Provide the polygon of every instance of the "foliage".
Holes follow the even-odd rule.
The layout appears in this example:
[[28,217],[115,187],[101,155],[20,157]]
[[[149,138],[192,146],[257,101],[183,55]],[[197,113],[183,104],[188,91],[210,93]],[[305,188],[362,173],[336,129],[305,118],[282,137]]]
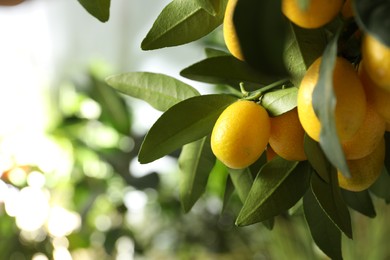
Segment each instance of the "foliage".
[[[365,216],[375,217],[376,213],[371,193],[389,203],[390,195],[387,188],[390,183],[388,171],[389,161],[387,157],[381,177],[368,190],[357,193],[341,190],[338,184],[337,168],[347,176],[349,172],[335,128],[334,107],[336,101],[332,86],[332,77],[336,55],[343,56],[356,65],[361,59],[360,51],[349,51],[355,46],[360,46],[360,39],[352,36],[361,30],[374,35],[390,47],[388,20],[389,3],[385,0],[356,0],[354,4],[355,18],[345,19],[338,17],[323,27],[312,30],[300,28],[285,19],[281,11],[281,1],[269,0],[239,0],[234,13],[234,22],[245,61],[238,60],[223,49],[206,49],[208,57],[180,71],[181,76],[197,81],[218,84],[223,87],[214,89],[214,94],[201,95],[194,87],[166,75],[147,72],[131,72],[107,77],[106,83],[121,93],[143,100],[163,113],[151,128],[142,141],[134,139],[134,149],[127,151],[117,146],[99,147],[78,135],[73,129],[84,129],[91,122],[74,114],[63,116],[56,134],[74,139],[77,145],[73,149],[74,155],[84,154],[101,159],[103,164],[123,178],[117,180],[117,185],[130,185],[136,189],[159,186],[159,175],[152,174],[143,180],[132,177],[125,168],[136,155],[140,163],[149,163],[179,151],[180,189],[179,201],[169,197],[168,201],[160,201],[161,205],[172,211],[167,214],[178,214],[178,204],[187,212],[196,207],[216,175],[220,175],[222,206],[221,218],[225,217],[229,209],[233,209],[235,222],[237,226],[249,225],[261,222],[269,229],[276,229],[281,219],[303,214],[314,242],[327,255],[333,259],[341,259],[343,234],[348,238],[353,237],[350,208]],[[218,161],[211,152],[209,145],[209,136],[216,119],[226,107],[238,99],[254,100],[263,106],[271,116],[277,116],[296,107],[296,93],[303,75],[312,62],[319,56],[323,56],[320,71],[320,78],[313,96],[313,105],[322,124],[321,135],[319,144],[305,136],[305,150],[309,160],[301,162],[288,161],[278,157],[266,162],[264,154],[256,163],[245,169],[237,170],[229,169]],[[222,24],[227,0],[173,0],[163,9],[141,44],[143,51],[181,45],[197,40],[209,34]],[[118,136],[128,136],[131,131],[128,111],[125,100],[112,89],[100,87],[106,84],[91,77],[94,88],[86,94],[101,105],[103,112],[97,121],[101,124],[113,128]],[[89,214],[94,202],[105,191],[113,187],[111,181],[96,182],[95,178],[76,178],[80,173],[85,171],[85,162],[75,157],[74,183],[78,186],[74,207]],[[112,242],[122,236],[135,237],[135,250],[143,251],[142,238],[136,237],[122,224],[105,232],[105,254],[111,254],[113,250]],[[103,22],[109,19],[110,1],[80,2],[86,10]],[[109,200],[105,205],[111,210],[120,215],[124,205]],[[168,191],[160,191],[158,200],[163,200]],[[386,147],[389,147],[389,134],[385,133]],[[70,246],[79,238],[70,236]],[[234,190],[240,201],[234,202]],[[302,7],[311,1],[300,1]],[[88,150],[91,146],[96,150],[92,153]]]
[[[348,48],[339,46],[351,46],[351,35],[361,27],[366,33],[371,33],[388,45],[388,28],[381,25],[379,21],[388,8],[388,2],[379,0],[375,1],[357,0],[354,6],[357,24],[354,19],[344,20],[338,17],[328,24],[317,29],[309,30],[300,28],[285,20],[281,11],[281,1],[266,1],[242,0],[237,2],[233,19],[239,42],[245,61],[239,60],[224,52],[207,50],[209,57],[182,70],[180,74],[187,78],[203,82],[228,85],[234,98],[240,98],[256,100],[267,109],[270,115],[276,116],[296,107],[296,90],[308,66],[319,56],[323,56],[318,84],[313,94],[313,106],[323,125],[319,144],[306,137],[305,146],[309,162],[290,162],[277,158],[269,162],[265,162],[255,171],[249,168],[239,173],[232,171],[226,189],[230,194],[232,185],[237,191],[243,203],[236,221],[237,225],[246,225],[269,220],[285,212],[292,207],[302,198],[308,226],[317,245],[329,256],[336,259],[342,258],[341,247],[341,232],[352,239],[352,228],[348,206],[357,210],[371,217],[375,215],[370,196],[367,192],[354,195],[339,188],[337,178],[337,168],[348,177],[350,173],[336,131],[334,113],[336,101],[332,81],[333,71],[336,55],[343,55],[355,64],[361,57],[358,51],[352,58]],[[192,153],[203,151],[205,141],[217,116],[233,99],[228,101],[226,94],[217,93],[211,96],[203,95],[181,101],[165,112],[152,127],[146,136],[139,154],[139,160],[143,163],[149,162],[168,154],[190,142],[198,141],[191,144],[196,150]],[[154,49],[181,44],[193,41],[212,31],[222,21],[226,1],[193,1],[184,3],[176,0],[170,3],[161,13],[141,45],[142,49]],[[190,160],[186,145],[180,163],[181,169],[190,169],[188,178],[183,171],[181,184],[186,193],[181,199],[184,208],[187,212],[199,197],[206,184],[205,177],[211,170],[211,161],[203,162],[203,157],[194,155]],[[111,77],[107,82],[114,87],[119,83]],[[307,6],[311,1],[300,1],[300,6]],[[217,99],[224,100],[220,105],[213,105]],[[203,31],[190,30],[195,25]],[[148,99],[126,92],[129,94],[147,101]],[[124,84],[126,88],[137,88],[129,84]],[[379,186],[379,179],[372,189]],[[326,225],[317,225],[319,220]],[[204,165],[202,171],[197,167]],[[208,155],[209,160],[216,160]],[[324,231],[329,236],[323,237]]]

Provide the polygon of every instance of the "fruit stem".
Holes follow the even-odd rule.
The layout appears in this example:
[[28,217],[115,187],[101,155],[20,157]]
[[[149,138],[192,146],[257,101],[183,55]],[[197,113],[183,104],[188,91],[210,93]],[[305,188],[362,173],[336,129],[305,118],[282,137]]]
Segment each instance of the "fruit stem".
[[263,95],[270,90],[274,88],[284,86],[291,81],[288,80],[290,79],[284,79],[277,81],[259,89],[251,92],[246,91],[244,88],[244,87],[243,83],[240,83],[240,87],[241,91],[243,94],[243,99],[245,100],[249,100],[256,101],[260,100]]

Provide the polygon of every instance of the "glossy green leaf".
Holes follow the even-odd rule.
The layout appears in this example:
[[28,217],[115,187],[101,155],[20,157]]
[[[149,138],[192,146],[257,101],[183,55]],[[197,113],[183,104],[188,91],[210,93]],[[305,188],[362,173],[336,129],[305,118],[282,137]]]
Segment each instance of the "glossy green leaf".
[[284,63],[283,52],[285,45],[287,21],[281,11],[281,0],[241,0],[237,2],[233,17],[233,22],[235,26],[241,49],[243,53],[245,61],[257,70],[270,75],[277,76],[284,79],[288,74]]
[[376,38],[381,42],[389,47],[390,47],[390,33],[389,35],[390,27],[390,2],[387,0],[355,0],[354,3],[355,18],[359,25],[363,30]]
[[209,175],[215,163],[215,157],[211,151],[210,142],[210,138],[205,137],[197,141],[184,145],[178,161],[180,170],[180,198],[182,206],[185,212],[188,212],[199,198],[204,193]]
[[344,201],[342,197],[340,189],[338,185],[337,175],[337,171],[333,168],[330,174],[329,178],[330,182],[328,184],[324,181],[316,174],[312,174],[311,183],[311,188],[317,200],[330,219],[331,219],[338,228],[350,238],[352,238],[352,231],[350,215],[347,206]]
[[162,74],[146,72],[131,72],[112,76],[106,78],[107,84],[121,92],[132,97],[144,100],[157,110],[164,111],[181,101],[199,95],[198,91],[189,85],[184,83],[181,81],[169,76]]
[[316,199],[316,198],[311,190],[308,191],[303,198],[303,206],[304,210],[305,218],[310,230],[313,239],[318,247],[327,255],[332,259],[342,259],[341,236],[341,231],[336,227],[332,221],[323,210]]
[[376,215],[375,209],[370,195],[368,191],[366,190],[359,192],[354,192],[341,189],[342,195],[344,199],[348,206],[366,216],[371,217],[369,218],[374,218]]
[[337,50],[337,44],[338,34],[336,34],[326,48],[323,55],[321,62],[318,82],[314,89],[312,101],[314,110],[321,123],[320,142],[321,147],[329,161],[347,177],[350,177],[350,172],[338,136],[336,128],[335,115],[336,98],[334,94],[333,85],[333,72],[336,60]]
[[369,188],[370,191],[378,197],[383,199],[387,202],[385,203],[390,203],[390,176],[387,170],[384,167],[381,174],[374,184]]
[[311,165],[317,173],[322,179],[328,183],[330,182],[330,181],[329,177],[332,166],[331,165],[327,159],[320,146],[319,143],[312,139],[306,134],[305,133],[304,140],[304,147],[305,153]]
[[314,62],[314,60],[321,56],[326,46],[327,38],[326,40],[325,32],[322,28],[318,29],[305,29],[290,23],[288,27],[286,43],[284,53],[284,59],[287,69],[291,76],[291,80],[297,88],[300,84],[301,80],[305,74],[310,65]]
[[111,0],[78,0],[81,5],[93,16],[102,22],[106,22],[109,20],[110,12],[110,4]]
[[228,56],[224,55],[224,56],[211,57],[194,64],[182,70],[179,75],[190,79],[208,83],[227,84],[234,86],[238,86],[242,82],[249,82],[261,85],[267,85],[281,79],[280,78],[264,73],[255,71],[244,62],[237,59],[230,55]]
[[265,164],[257,176],[248,195],[236,221],[236,224],[240,226],[248,225],[267,220],[282,213],[292,207],[304,194],[309,187],[310,175],[309,166],[307,162],[300,162],[288,161],[278,157],[277,157],[266,164]]
[[92,82],[92,87],[89,94],[101,107],[101,119],[111,124],[116,130],[125,135],[129,134],[131,129],[130,114],[125,100],[118,93],[103,82],[91,76]]
[[292,88],[287,88],[268,92],[262,97],[261,101],[261,105],[268,111],[271,116],[277,116],[282,114],[295,108],[297,104],[297,96],[298,88],[294,87],[290,87]]
[[218,117],[226,107],[237,100],[236,98],[226,95],[212,94],[214,95],[206,95],[190,98],[178,103],[167,110],[154,124],[146,135],[141,147],[138,158],[141,163],[148,163],[160,158],[178,149],[186,144],[197,140],[211,133],[213,127]]
[[152,27],[142,42],[140,47],[144,50],[151,50],[166,47],[181,45],[198,39],[206,35],[215,29],[222,23],[227,0],[172,0],[162,11],[155,21]]
[[228,172],[229,170],[229,175],[232,181],[234,187],[242,203],[244,203],[247,197],[253,183],[253,178],[252,174],[248,168],[242,169],[230,169],[229,167]]

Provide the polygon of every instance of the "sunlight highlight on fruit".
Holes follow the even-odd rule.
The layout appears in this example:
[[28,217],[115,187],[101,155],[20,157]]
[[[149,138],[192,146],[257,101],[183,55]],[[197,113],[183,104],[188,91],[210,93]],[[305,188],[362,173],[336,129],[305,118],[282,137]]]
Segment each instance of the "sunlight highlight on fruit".
[[214,126],[211,137],[211,147],[213,152],[217,158],[230,168],[239,169],[247,167],[255,162],[265,150],[269,139],[271,126],[268,114],[263,107],[251,101],[237,101],[225,109],[219,117]]

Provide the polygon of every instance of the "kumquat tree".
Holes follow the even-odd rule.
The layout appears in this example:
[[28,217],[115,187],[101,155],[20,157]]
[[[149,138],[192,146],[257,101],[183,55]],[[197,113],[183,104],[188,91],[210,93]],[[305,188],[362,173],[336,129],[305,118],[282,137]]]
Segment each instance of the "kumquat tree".
[[[180,75],[191,80],[221,85],[216,94],[201,95],[194,87],[166,75],[144,72],[129,72],[108,77],[105,82],[122,93],[143,100],[163,113],[147,133],[138,154],[140,163],[148,163],[180,149],[179,165],[181,170],[180,197],[183,210],[189,212],[205,189],[209,175],[227,173],[225,203],[234,189],[243,203],[236,219],[236,225],[245,226],[260,222],[272,229],[275,217],[301,207],[314,241],[323,252],[333,259],[342,259],[341,236],[353,237],[350,215],[351,209],[369,217],[376,215],[371,198],[372,194],[390,202],[389,158],[387,152],[389,148],[390,96],[390,2],[385,0],[261,0],[174,0],[163,9],[141,44],[143,50],[172,47],[200,39],[222,24],[224,41],[228,50],[206,48],[206,58],[181,70]],[[90,11],[98,11],[95,5]]]
[[[174,153],[179,154],[177,162],[180,170],[178,189],[182,213],[189,213],[205,192],[211,177],[218,176],[224,191],[221,197],[224,211],[230,206],[229,202],[236,196],[240,206],[235,217],[235,226],[242,227],[260,223],[272,231],[278,224],[277,219],[299,215],[304,219],[313,243],[321,253],[332,259],[343,259],[343,241],[359,242],[354,237],[354,230],[360,228],[351,221],[351,213],[374,219],[381,213],[376,211],[374,200],[390,204],[390,83],[390,1],[386,0],[172,0],[160,13],[139,46],[145,51],[176,47],[212,36],[219,38],[221,44],[210,44],[205,50],[205,58],[178,70],[185,80],[159,73],[144,71],[123,71],[105,78],[105,83],[115,92],[144,101],[161,113],[144,138],[137,152],[138,161],[144,165]],[[102,22],[109,21],[110,0],[79,0],[80,4],[92,15]],[[210,93],[204,94],[196,87],[198,83],[209,86]]]

